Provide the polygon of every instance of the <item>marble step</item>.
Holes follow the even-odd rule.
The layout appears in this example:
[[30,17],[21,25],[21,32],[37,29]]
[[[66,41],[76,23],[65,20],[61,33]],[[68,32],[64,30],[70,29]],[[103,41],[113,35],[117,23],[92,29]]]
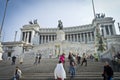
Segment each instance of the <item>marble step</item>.
[[[52,73],[24,73],[23,78],[22,76],[21,80],[54,80],[54,74]],[[79,74],[76,74],[75,78],[72,80],[102,80],[103,77],[102,77],[100,72],[83,72]],[[5,76],[1,76],[0,79],[1,80],[9,80],[13,77],[10,75],[3,75]],[[115,72],[114,75],[114,80],[120,80],[120,73],[119,72]],[[64,80],[70,80],[70,76],[71,75],[67,74],[67,79]]]

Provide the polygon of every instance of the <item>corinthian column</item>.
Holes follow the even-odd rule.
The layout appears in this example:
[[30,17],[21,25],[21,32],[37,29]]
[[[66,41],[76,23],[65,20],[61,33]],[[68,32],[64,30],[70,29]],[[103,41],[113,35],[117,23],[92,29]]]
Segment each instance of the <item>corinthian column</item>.
[[80,42],[82,42],[82,34],[80,32]]
[[108,26],[109,34],[110,35],[111,35],[110,26]]
[[29,43],[29,32],[27,32],[27,41],[25,42]]
[[85,32],[83,35],[84,41],[85,43]]
[[90,39],[92,42],[93,38],[92,40],[93,36],[92,38],[92,32],[90,32]]
[[44,43],[46,43],[46,35],[44,35]]
[[48,34],[48,41],[49,43],[49,38],[50,36]]
[[70,33],[70,41],[72,41],[72,35]]
[[25,32],[24,40],[26,43],[27,33],[27,32]]
[[43,43],[43,35],[41,35],[41,43]]
[[75,34],[73,34],[73,42],[75,42]]
[[89,33],[88,32],[86,33],[87,37],[86,39],[88,39],[85,41],[89,42],[89,36],[88,35]]
[[67,35],[67,41],[69,41],[69,37],[67,33],[66,37]]
[[78,34],[76,34],[77,39],[77,43],[78,41],[79,43]]

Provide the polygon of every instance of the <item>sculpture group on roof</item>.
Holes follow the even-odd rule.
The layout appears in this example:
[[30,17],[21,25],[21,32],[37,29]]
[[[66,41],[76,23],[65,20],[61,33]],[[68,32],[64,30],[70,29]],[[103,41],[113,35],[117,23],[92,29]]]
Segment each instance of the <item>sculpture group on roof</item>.
[[103,13],[98,13],[97,15],[96,13],[96,18],[104,18],[105,16],[105,14]]
[[29,24],[37,24],[37,19],[36,19],[32,22],[33,21],[29,21]]

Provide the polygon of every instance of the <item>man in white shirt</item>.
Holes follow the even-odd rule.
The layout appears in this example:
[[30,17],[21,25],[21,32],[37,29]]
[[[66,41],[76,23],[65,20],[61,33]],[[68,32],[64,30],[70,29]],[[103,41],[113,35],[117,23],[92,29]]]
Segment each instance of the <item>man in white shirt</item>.
[[14,79],[19,80],[20,80],[20,79],[22,76],[22,71],[18,68],[20,67],[16,66],[15,75]]

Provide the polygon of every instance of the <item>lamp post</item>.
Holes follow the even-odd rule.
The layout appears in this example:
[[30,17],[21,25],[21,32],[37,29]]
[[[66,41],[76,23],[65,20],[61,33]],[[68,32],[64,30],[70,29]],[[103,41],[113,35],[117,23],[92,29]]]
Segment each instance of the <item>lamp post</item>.
[[1,40],[2,32],[3,27],[6,14],[7,7],[8,3],[9,0],[6,0],[6,3],[4,13],[2,23],[0,29],[0,60],[2,60],[2,54],[3,52],[1,43],[2,41],[1,42],[2,38]]

